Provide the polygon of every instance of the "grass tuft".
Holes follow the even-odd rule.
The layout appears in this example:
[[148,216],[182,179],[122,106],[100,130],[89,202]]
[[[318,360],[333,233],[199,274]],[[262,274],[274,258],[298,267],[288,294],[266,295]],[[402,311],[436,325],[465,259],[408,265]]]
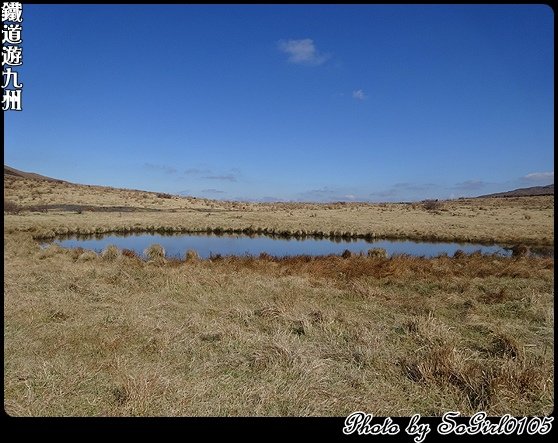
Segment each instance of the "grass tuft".
[[101,257],[105,260],[109,261],[113,261],[121,257],[122,253],[118,247],[114,245],[109,245],[101,252]]
[[90,250],[86,250],[86,251],[79,255],[77,259],[77,260],[81,262],[88,261],[96,260],[98,257],[97,253],[94,253],[96,252]]
[[423,208],[428,211],[437,211],[443,208],[443,204],[437,200],[425,200],[423,203]]
[[165,257],[165,250],[161,245],[157,244],[152,244],[144,250],[144,255],[149,259],[147,260],[158,261],[163,260]]
[[190,249],[186,252],[185,256],[185,260],[188,261],[196,261],[200,259],[200,257],[196,250]]
[[383,259],[387,258],[387,251],[383,248],[370,248],[367,253],[368,257],[373,258],[383,258]]

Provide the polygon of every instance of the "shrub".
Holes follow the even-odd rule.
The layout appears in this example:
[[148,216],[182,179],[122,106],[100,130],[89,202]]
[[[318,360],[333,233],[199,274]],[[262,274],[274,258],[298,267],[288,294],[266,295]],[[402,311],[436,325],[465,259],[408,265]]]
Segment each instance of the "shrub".
[[345,259],[349,258],[353,255],[351,251],[347,249],[345,249],[343,253],[342,252],[341,257]]
[[153,244],[144,250],[144,253],[149,260],[157,260],[164,259],[165,257],[165,250],[161,245],[157,244]]
[[120,256],[121,256],[121,252],[116,245],[108,245],[103,251],[101,255],[103,259],[107,260],[112,261],[116,259]]
[[429,211],[434,211],[439,210],[442,208],[442,204],[437,200],[426,200],[424,201],[423,202],[423,208]]
[[372,258],[387,258],[387,251],[383,248],[371,248],[370,250],[369,248],[367,255]]

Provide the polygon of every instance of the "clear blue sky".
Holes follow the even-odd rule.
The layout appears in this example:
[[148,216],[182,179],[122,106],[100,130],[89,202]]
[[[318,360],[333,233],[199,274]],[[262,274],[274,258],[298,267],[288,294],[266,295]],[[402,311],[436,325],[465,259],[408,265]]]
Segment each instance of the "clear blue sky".
[[542,5],[452,5],[446,6],[318,5],[202,6],[180,5],[23,5],[23,65],[18,69],[23,86],[23,112],[5,112],[5,165],[79,183],[107,185],[224,199],[333,201],[338,200],[397,201],[466,196],[553,183],[554,139],[554,25],[552,9]]

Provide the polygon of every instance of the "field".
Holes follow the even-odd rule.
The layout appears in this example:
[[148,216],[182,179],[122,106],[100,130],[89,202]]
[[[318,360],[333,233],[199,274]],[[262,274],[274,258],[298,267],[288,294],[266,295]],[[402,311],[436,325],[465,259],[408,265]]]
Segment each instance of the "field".
[[325,204],[283,203],[260,204],[236,202],[224,202],[174,196],[159,193],[23,179],[6,176],[4,180],[4,197],[19,211],[17,216],[5,215],[6,232],[19,231],[30,232],[35,238],[47,238],[70,232],[87,234],[109,232],[125,232],[145,230],[174,231],[224,231],[229,230],[276,233],[288,235],[305,234],[399,238],[517,244],[554,245],[553,220],[554,200],[552,196],[507,198],[467,199],[443,202],[386,204],[341,203]]
[[553,197],[545,196],[403,204],[263,204],[217,201],[4,176],[4,386],[5,410],[11,415],[143,415],[313,415],[344,416],[358,409],[380,416],[439,415],[454,409],[468,415],[483,409],[490,415],[543,415],[554,410],[553,287],[554,259],[519,256],[511,258],[474,255],[428,259],[402,256],[389,259],[363,256],[275,259],[270,257],[172,260],[157,256],[146,262],[127,252],[108,250],[104,254],[51,247],[42,251],[36,240],[66,233],[126,232],[143,230],[272,232],[287,235],[359,236],[473,241],[540,246],[553,245]]

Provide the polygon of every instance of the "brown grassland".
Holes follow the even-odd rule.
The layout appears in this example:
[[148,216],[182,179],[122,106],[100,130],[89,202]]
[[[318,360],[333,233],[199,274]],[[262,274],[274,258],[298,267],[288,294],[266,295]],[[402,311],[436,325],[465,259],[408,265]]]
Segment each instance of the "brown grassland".
[[130,232],[143,230],[271,232],[286,235],[354,236],[477,241],[546,246],[553,245],[553,196],[501,199],[469,199],[425,204],[266,204],[222,202],[137,191],[60,183],[4,176],[4,408],[11,416],[237,415],[344,416],[358,409],[380,416],[440,415],[453,409],[467,416],[481,409],[491,415],[541,415],[553,412],[553,333],[553,258],[483,256],[479,254],[437,258],[344,256],[275,258],[267,256],[201,260],[191,251],[184,260],[167,259],[154,248],[148,261],[140,260],[134,253],[109,247],[102,253],[52,246],[41,250],[37,240],[70,233]]

